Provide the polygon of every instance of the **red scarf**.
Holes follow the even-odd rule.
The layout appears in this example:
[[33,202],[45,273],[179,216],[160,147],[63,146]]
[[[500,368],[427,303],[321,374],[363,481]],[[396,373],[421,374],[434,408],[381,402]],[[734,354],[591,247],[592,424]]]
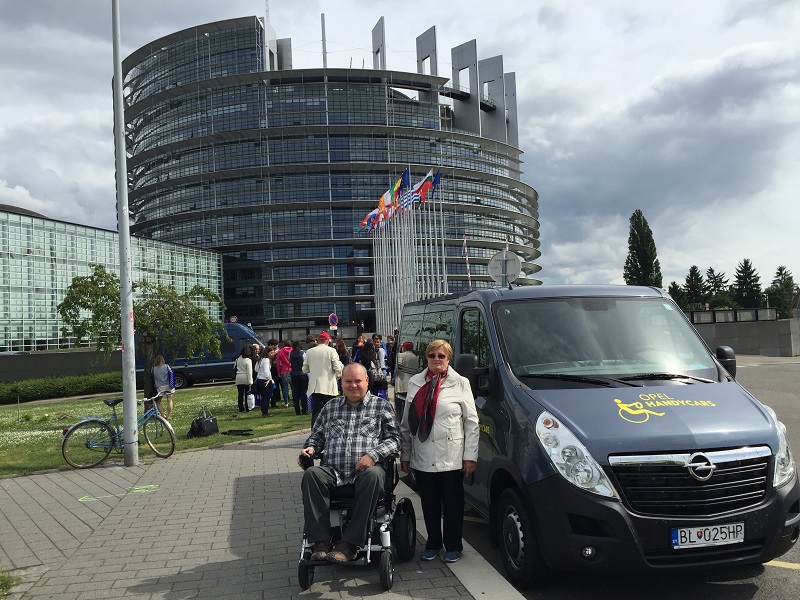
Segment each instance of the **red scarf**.
[[417,435],[418,439],[422,442],[428,439],[433,426],[439,394],[442,381],[447,377],[447,371],[437,375],[432,374],[429,369],[425,374],[426,379],[426,383],[418,390],[413,399],[413,406],[409,411],[409,424],[412,435]]

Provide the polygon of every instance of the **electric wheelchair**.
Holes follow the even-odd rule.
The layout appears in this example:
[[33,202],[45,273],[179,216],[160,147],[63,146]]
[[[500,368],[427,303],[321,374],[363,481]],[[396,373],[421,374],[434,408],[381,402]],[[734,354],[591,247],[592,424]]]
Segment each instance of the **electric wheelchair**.
[[[366,542],[360,546],[354,559],[344,564],[349,565],[362,565],[373,564],[379,571],[381,585],[384,590],[390,590],[393,584],[395,559],[405,562],[413,558],[416,546],[416,521],[414,508],[409,498],[403,498],[396,502],[394,490],[399,480],[396,462],[397,456],[393,456],[379,463],[386,472],[384,489],[376,505],[372,518],[372,523]],[[341,539],[342,531],[346,529],[350,520],[355,488],[354,484],[336,487],[331,493],[330,506],[331,540],[334,544]],[[312,561],[313,541],[308,540],[304,531],[298,567],[298,578],[300,587],[305,591],[313,584],[316,567],[334,566],[326,561]],[[304,470],[313,465],[313,460],[321,457],[316,456],[302,461],[302,466]]]

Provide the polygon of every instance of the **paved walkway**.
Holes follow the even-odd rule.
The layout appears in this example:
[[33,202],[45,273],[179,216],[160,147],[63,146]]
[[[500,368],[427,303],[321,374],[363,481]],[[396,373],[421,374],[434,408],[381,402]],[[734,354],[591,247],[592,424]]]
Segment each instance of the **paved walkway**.
[[[200,451],[181,452],[170,458],[129,468],[114,463],[90,470],[66,470],[0,480],[0,570],[22,577],[22,583],[11,591],[10,599],[56,598],[63,600],[117,597],[151,599],[212,598],[366,598],[381,594],[385,598],[522,598],[516,591],[471,548],[466,548],[462,561],[451,566],[437,561],[396,562],[394,587],[388,593],[381,589],[377,568],[349,566],[317,569],[314,586],[302,594],[296,579],[302,529],[302,504],[299,494],[301,472],[296,463],[297,454],[306,433],[255,442],[229,444]],[[422,546],[425,533],[417,496],[401,483],[396,490],[398,497],[410,496],[417,505],[418,548]]]

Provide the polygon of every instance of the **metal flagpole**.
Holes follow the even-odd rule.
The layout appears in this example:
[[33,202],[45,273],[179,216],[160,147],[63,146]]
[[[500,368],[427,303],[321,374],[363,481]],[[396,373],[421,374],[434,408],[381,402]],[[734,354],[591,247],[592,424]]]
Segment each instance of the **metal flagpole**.
[[124,464],[127,467],[139,465],[136,391],[134,325],[131,268],[129,215],[128,206],[127,172],[122,73],[122,66],[120,54],[120,33],[119,0],[112,0],[113,78],[114,134],[115,144],[117,208],[119,243],[122,356]]
[[[445,235],[445,226],[443,206],[443,198],[440,194],[440,200],[439,204],[440,210],[441,240],[441,250],[442,254],[441,263],[442,270],[441,289],[440,294],[447,294],[448,290],[447,281],[446,256]],[[441,180],[440,178],[439,186],[441,186]]]

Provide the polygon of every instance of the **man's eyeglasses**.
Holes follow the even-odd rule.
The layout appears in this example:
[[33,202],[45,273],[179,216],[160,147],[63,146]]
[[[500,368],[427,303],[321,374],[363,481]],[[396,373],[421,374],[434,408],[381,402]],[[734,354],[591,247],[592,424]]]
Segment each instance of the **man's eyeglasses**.
[[442,359],[446,359],[448,355],[444,354],[441,354],[431,353],[427,355],[428,358],[435,359],[435,358]]

